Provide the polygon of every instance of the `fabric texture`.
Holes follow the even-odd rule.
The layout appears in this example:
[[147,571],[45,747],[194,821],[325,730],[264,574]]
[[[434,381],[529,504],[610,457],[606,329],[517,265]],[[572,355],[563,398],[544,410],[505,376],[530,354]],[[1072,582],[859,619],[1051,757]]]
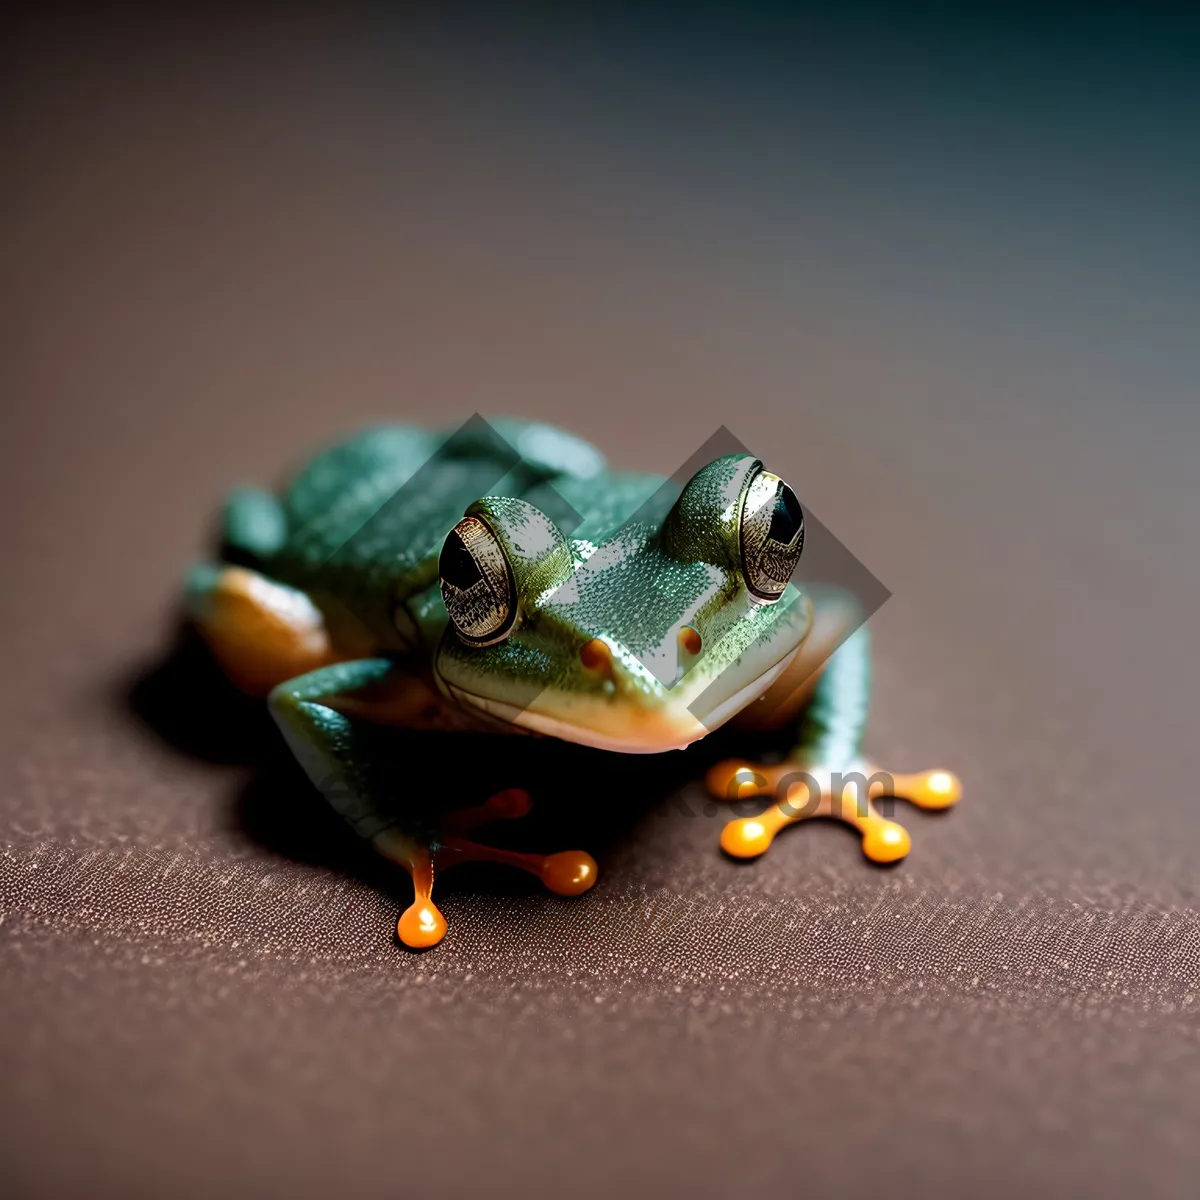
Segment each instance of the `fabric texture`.
[[[779,104],[781,156],[793,139],[827,165],[798,187],[785,158],[747,159],[775,127],[744,90],[709,108],[720,70],[677,84],[696,108],[592,60],[569,84],[549,51],[536,65],[451,41],[352,32],[312,19],[226,32],[139,22],[22,27],[9,77],[21,102],[6,209],[10,243],[0,469],[0,1176],[6,1196],[874,1196],[1194,1196],[1200,1165],[1200,894],[1197,890],[1195,406],[1176,401],[1195,378],[1195,277],[1173,276],[1167,249],[1058,236],[1083,211],[1128,232],[1130,198],[1104,181],[1122,155],[1075,161],[1084,186],[1046,166],[1037,140],[992,138],[986,175],[973,175],[975,132],[947,151],[884,119],[841,74],[788,70],[805,96]],[[893,869],[872,868],[847,829],[822,821],[787,830],[761,861],[733,863],[716,846],[725,817],[701,786],[706,752],[607,761],[467,746],[432,760],[414,749],[414,781],[470,803],[495,783],[529,787],[537,810],[499,833],[513,845],[591,850],[602,873],[592,893],[562,901],[499,869],[465,868],[438,883],[448,939],[429,954],[405,953],[393,937],[408,881],[354,841],[290,762],[263,708],[230,692],[196,644],[175,641],[183,577],[212,545],[222,498],[237,485],[261,485],[345,428],[389,418],[438,425],[475,411],[524,413],[577,430],[618,466],[669,473],[723,424],[769,464],[894,594],[871,620],[876,672],[867,752],[888,770],[946,766],[962,775],[965,799],[943,815],[893,809],[914,837],[911,856]],[[1058,93],[1032,127],[1051,140],[1063,111]],[[1154,306],[1158,289],[1176,288],[1172,321]],[[848,124],[825,142],[817,112]]]

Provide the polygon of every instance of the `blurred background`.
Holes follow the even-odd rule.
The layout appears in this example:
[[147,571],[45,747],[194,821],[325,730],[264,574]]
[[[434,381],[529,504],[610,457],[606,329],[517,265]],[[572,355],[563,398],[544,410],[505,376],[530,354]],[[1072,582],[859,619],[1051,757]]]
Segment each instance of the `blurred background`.
[[[12,1195],[470,1194],[837,1193],[1191,1195],[1200,1161],[1200,891],[1194,866],[1200,412],[1200,20],[1174,6],[1040,5],[944,11],[850,4],[832,6],[588,5],[198,7],[29,6],[11,22],[4,50],[3,357],[0,361],[0,839],[0,1175]],[[597,891],[570,905],[483,876],[446,895],[451,938],[422,957],[390,940],[402,887],[320,849],[335,838],[294,776],[248,801],[246,764],[273,735],[194,664],[164,668],[181,572],[205,553],[219,497],[240,482],[268,481],[333,435],[379,419],[455,425],[474,412],[539,416],[582,433],[620,466],[670,473],[722,424],[779,472],[893,595],[872,620],[879,666],[869,750],[891,770],[945,765],[962,773],[967,799],[946,817],[903,814],[915,851],[898,870],[872,870],[844,829],[806,826],[748,869],[719,858],[719,821],[685,788],[613,822]],[[218,707],[226,729],[197,730]]]

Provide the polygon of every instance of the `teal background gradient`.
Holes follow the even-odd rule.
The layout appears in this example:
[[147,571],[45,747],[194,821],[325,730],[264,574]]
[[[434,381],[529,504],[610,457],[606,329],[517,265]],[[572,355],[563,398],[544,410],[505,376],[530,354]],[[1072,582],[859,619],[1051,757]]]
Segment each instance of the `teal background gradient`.
[[[1192,1196],[1200,1166],[1200,926],[1196,612],[1200,606],[1200,20],[1171,6],[1036,6],[903,14],[893,6],[603,6],[26,9],[4,40],[0,398],[0,1174],[10,1195],[542,1195],[991,1195]],[[526,414],[571,426],[624,466],[669,473],[722,424],[784,477],[893,595],[871,621],[879,667],[868,749],[894,771],[942,764],[963,774],[966,800],[943,818],[904,813],[915,851],[896,871],[872,870],[833,825],[791,831],[760,864],[740,869],[715,851],[720,822],[686,789],[616,819],[596,892],[568,907],[483,873],[446,892],[452,936],[432,955],[403,955],[390,940],[399,889],[319,849],[327,828],[289,776],[278,791],[319,836],[295,853],[285,806],[267,834],[246,812],[246,767],[182,752],[160,733],[169,690],[128,706],[123,685],[165,653],[182,570],[200,555],[221,493],[276,472],[344,428],[384,418],[455,425],[473,412]],[[230,725],[256,731],[251,711],[230,706]]]

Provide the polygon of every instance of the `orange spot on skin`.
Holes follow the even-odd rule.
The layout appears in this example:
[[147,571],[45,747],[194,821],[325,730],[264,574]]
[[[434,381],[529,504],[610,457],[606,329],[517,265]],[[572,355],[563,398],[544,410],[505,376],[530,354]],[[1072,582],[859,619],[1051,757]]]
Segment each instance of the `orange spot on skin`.
[[606,673],[611,673],[612,667],[612,655],[610,647],[602,639],[596,638],[589,641],[582,646],[579,653],[581,663],[586,669]]
[[703,646],[703,640],[699,632],[693,626],[685,625],[679,630],[679,644],[684,653],[693,656],[699,655]]

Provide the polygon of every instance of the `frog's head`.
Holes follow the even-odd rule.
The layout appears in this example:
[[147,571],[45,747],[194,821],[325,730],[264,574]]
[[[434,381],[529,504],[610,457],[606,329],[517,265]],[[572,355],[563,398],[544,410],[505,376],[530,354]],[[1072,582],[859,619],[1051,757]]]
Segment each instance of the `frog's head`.
[[541,510],[518,498],[486,498],[475,503],[446,539],[440,561],[441,592],[450,619],[435,658],[438,683],[456,701],[496,721],[606,749],[643,753],[685,746],[713,730],[763,693],[792,660],[809,628],[812,610],[807,597],[787,585],[803,545],[803,516],[792,489],[750,456],[729,454],[696,473],[662,520],[630,521],[598,546],[583,538],[569,540]]

